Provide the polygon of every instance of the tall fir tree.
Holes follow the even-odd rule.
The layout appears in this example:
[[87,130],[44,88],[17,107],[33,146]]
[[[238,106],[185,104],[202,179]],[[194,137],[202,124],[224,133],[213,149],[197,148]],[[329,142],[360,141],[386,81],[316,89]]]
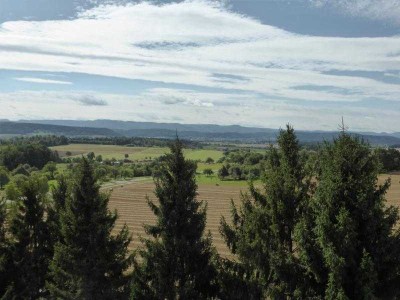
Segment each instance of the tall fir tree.
[[3,295],[4,297],[10,289],[11,285],[10,280],[13,276],[12,272],[14,272],[12,265],[10,243],[7,232],[6,226],[7,212],[6,202],[3,198],[0,201],[0,299],[3,299]]
[[11,298],[22,299],[36,299],[47,296],[48,294],[45,288],[45,281],[52,252],[49,232],[45,217],[46,189],[43,188],[43,179],[36,175],[32,175],[25,181],[21,183],[21,197],[17,212],[10,224],[10,229],[12,248],[12,266],[9,271],[11,283],[9,290],[9,294]]
[[382,185],[378,185],[378,172],[379,168],[377,158],[372,154],[368,145],[347,133],[343,132],[332,144],[325,144],[320,154],[320,165],[317,178],[318,184],[315,195],[309,205],[308,212],[301,221],[296,229],[298,245],[302,250],[299,257],[303,264],[318,283],[318,293],[321,298],[330,299],[396,299],[400,294],[400,231],[396,225],[399,220],[398,210],[391,206],[387,206],[384,197],[391,182],[387,181]]
[[52,202],[49,206],[48,211],[47,221],[49,228],[51,236],[52,249],[54,250],[54,247],[57,242],[60,241],[62,236],[61,231],[61,216],[64,211],[66,201],[69,195],[69,189],[68,180],[63,174],[57,179],[57,183],[52,192]]
[[[117,217],[117,213],[111,213],[108,209],[108,196],[100,192],[100,188],[95,179],[91,163],[84,157],[82,161],[75,176],[77,181],[73,183],[71,196],[66,198],[65,206],[61,211],[61,224],[59,241],[55,244],[54,257],[50,267],[50,278],[47,285],[53,298],[62,299],[126,299],[129,294],[129,286],[130,278],[127,274],[127,270],[131,266],[132,258],[127,249],[131,239],[126,226],[116,235],[112,234]],[[62,193],[59,205],[62,205],[63,191]]]
[[298,260],[294,237],[294,229],[300,217],[304,203],[308,201],[309,195],[311,178],[305,170],[304,163],[300,156],[300,149],[298,141],[292,127],[288,125],[286,130],[281,130],[277,140],[279,149],[271,148],[268,157],[267,167],[263,179],[263,193],[250,184],[250,193],[242,194],[242,205],[239,211],[232,202],[232,225],[228,224],[224,218],[221,219],[221,232],[232,252],[237,255],[243,268],[247,269],[246,277],[248,282],[256,281],[264,296],[274,299],[292,299],[306,296],[303,292],[303,287],[306,283]]
[[133,279],[132,299],[205,299],[212,298],[217,293],[215,284],[216,272],[212,262],[211,236],[204,236],[206,221],[206,209],[201,201],[196,200],[197,186],[195,178],[197,164],[184,158],[181,142],[177,139],[170,147],[171,153],[165,156],[158,175],[155,179],[155,194],[159,201],[159,206],[148,199],[149,205],[157,219],[155,226],[145,226],[146,232],[153,237],[145,240],[143,249],[139,250],[140,258],[136,264]]

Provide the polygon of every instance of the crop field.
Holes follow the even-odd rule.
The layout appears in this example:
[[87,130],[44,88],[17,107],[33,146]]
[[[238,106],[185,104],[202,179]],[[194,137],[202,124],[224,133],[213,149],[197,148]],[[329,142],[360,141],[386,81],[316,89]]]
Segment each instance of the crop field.
[[[169,149],[165,147],[131,147],[127,146],[105,145],[81,144],[71,144],[67,145],[51,147],[52,150],[56,150],[61,157],[65,157],[67,151],[71,152],[71,156],[77,156],[84,155],[90,152],[94,152],[97,155],[102,155],[103,159],[109,159],[113,158],[118,159],[124,159],[126,154],[128,154],[130,160],[142,160],[155,158],[169,152]],[[197,160],[204,160],[210,157],[217,161],[223,155],[222,151],[203,149],[185,149],[185,155],[188,159]]]
[[[140,245],[139,236],[146,236],[143,228],[143,224],[150,224],[156,220],[146,202],[146,196],[149,196],[151,200],[157,201],[153,193],[154,184],[147,182],[137,182],[139,183],[126,184],[113,187],[110,200],[110,209],[118,209],[119,217],[116,229],[120,229],[126,222],[133,236],[131,246],[132,250]],[[213,238],[213,244],[221,255],[228,257],[230,253],[225,244],[219,232],[219,225],[221,216],[225,216],[230,221],[230,200],[233,199],[235,203],[240,203],[240,191],[246,191],[246,185],[219,185],[203,183],[199,182],[198,199],[208,202],[207,219],[207,230],[210,230]],[[400,206],[400,174],[398,175],[391,175],[392,181],[392,185],[387,195],[388,204]],[[380,175],[380,183],[389,176],[389,175]]]
[[[126,223],[134,237],[130,247],[135,248],[140,245],[139,236],[146,236],[142,225],[154,222],[155,218],[146,201],[146,195],[152,200],[157,200],[153,193],[154,185],[151,183],[135,183],[118,187],[114,187],[110,200],[110,209],[117,209],[119,216],[116,228],[118,230]],[[240,198],[240,192],[242,188],[235,186],[230,187],[228,186],[200,185],[198,199],[208,202],[207,217],[207,230],[211,231],[213,239],[213,243],[217,248],[221,255],[228,255],[229,251],[226,247],[222,238],[219,233],[219,224],[221,215],[228,217],[230,214],[230,200],[233,199],[236,203]]]
[[391,179],[391,186],[387,194],[386,193],[387,204],[395,206],[400,207],[400,172],[397,173],[389,175],[385,174],[380,176],[379,179],[379,183],[382,184],[386,179],[390,177]]

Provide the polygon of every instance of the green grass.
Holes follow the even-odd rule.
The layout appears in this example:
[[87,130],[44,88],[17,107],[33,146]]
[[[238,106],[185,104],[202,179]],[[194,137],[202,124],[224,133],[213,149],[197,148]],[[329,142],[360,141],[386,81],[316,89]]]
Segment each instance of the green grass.
[[141,160],[153,158],[158,157],[162,155],[168,151],[168,148],[154,147],[129,147],[125,146],[105,145],[78,144],[71,144],[69,145],[59,146],[53,147],[50,149],[58,151],[61,157],[66,157],[65,153],[69,150],[72,154],[72,158],[78,156],[85,155],[90,152],[94,152],[96,156],[98,155],[102,155],[103,159],[109,159],[113,158],[118,159],[125,159],[125,154],[129,154],[129,159],[134,160]]
[[[220,180],[216,175],[210,176],[203,175],[199,173],[196,177],[197,183],[199,185],[211,185],[230,186],[248,187],[248,182],[243,180],[239,181],[240,180]],[[255,185],[259,183],[259,181],[255,181]]]
[[67,169],[67,164],[63,163],[59,163],[58,165],[57,163],[57,171],[60,173],[62,173],[66,171]]
[[220,168],[222,167],[222,163],[217,163],[211,164],[201,163],[201,162],[197,164],[198,168],[197,167],[197,172],[202,173],[204,169],[210,169],[214,171],[214,173],[217,173]]
[[[128,154],[130,160],[143,160],[156,158],[164,154],[169,152],[169,148],[163,147],[133,147],[109,145],[76,144],[52,147],[51,149],[58,151],[61,157],[66,157],[65,153],[69,150],[72,154],[72,157],[78,157],[82,155],[85,155],[90,152],[94,152],[96,156],[98,155],[102,155],[103,159],[109,159],[113,158],[118,159],[124,159],[126,154]],[[185,155],[188,159],[205,161],[209,157],[213,158],[216,162],[223,155],[222,151],[205,149],[185,149],[184,151]]]
[[196,149],[186,149],[184,152],[186,158],[194,160],[199,160],[204,161],[209,157],[210,157],[215,161],[216,161],[223,156],[223,152],[221,151],[216,150]]

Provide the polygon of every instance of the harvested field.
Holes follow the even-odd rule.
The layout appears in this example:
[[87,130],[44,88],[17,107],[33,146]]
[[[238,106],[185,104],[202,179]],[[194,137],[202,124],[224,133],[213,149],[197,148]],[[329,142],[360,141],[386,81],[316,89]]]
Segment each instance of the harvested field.
[[[148,224],[154,222],[155,218],[152,212],[146,202],[146,194],[153,200],[157,200],[153,193],[154,185],[151,183],[136,183],[114,188],[110,200],[110,209],[117,209],[120,217],[117,223],[116,229],[120,229],[125,222],[133,235],[132,248],[136,248],[140,243],[138,235],[144,235],[143,224]],[[229,252],[222,238],[219,233],[219,224],[221,216],[230,217],[230,200],[239,201],[241,188],[234,186],[226,186],[204,185],[199,187],[199,195],[197,199],[207,201],[208,205],[207,216],[207,230],[211,231],[213,238],[213,242],[221,255],[227,255]]]
[[390,176],[391,180],[391,186],[386,196],[387,202],[390,205],[400,207],[400,172],[396,172],[398,173],[380,175],[379,182],[379,183],[383,183],[385,179],[389,178]]
[[[146,194],[153,200],[156,200],[153,192],[154,184],[147,182],[139,182],[115,187],[114,186],[110,200],[110,209],[117,209],[120,217],[117,222],[116,230],[119,230],[125,222],[133,235],[133,240],[130,247],[133,249],[140,245],[139,235],[144,235],[143,224],[149,224],[154,222],[155,218],[146,202]],[[219,222],[222,215],[230,219],[230,199],[233,199],[238,204],[241,190],[246,191],[246,186],[221,186],[201,184],[198,191],[199,193],[198,199],[207,201],[208,205],[207,216],[207,230],[211,230],[214,245],[220,254],[226,256],[230,253],[225,244],[219,232]],[[387,195],[388,204],[398,206],[400,206],[400,174],[386,175],[380,176],[380,183],[390,176],[392,180],[392,185]]]

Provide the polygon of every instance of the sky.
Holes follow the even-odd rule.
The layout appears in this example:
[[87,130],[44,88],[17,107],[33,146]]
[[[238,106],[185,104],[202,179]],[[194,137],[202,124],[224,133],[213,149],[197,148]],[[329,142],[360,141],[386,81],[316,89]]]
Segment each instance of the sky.
[[279,128],[290,122],[297,130],[336,130],[343,117],[347,126],[353,131],[400,132],[400,0],[222,0],[155,1],[57,0],[0,0],[0,119],[108,119],[134,121],[169,122],[253,126],[271,128]]

